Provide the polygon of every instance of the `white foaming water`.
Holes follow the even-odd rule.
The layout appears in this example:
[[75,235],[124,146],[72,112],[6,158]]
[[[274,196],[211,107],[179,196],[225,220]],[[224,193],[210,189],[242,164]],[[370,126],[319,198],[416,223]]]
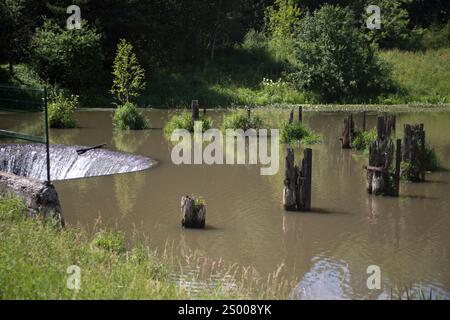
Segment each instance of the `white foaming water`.
[[[156,161],[146,157],[100,149],[91,150],[79,156],[75,150],[86,147],[78,146],[50,145],[50,174],[52,180],[60,180],[107,175],[145,170],[156,165]],[[35,144],[6,144],[0,146],[0,170],[18,175],[32,178],[40,180],[46,180],[47,174],[45,145]]]

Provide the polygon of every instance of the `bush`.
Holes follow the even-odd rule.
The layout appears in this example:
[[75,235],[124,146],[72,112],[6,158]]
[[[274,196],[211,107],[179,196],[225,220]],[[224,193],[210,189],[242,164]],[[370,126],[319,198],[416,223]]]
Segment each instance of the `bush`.
[[102,36],[94,28],[90,28],[85,22],[81,29],[76,29],[70,30],[61,28],[56,23],[46,20],[42,27],[37,29],[31,41],[31,64],[33,68],[40,76],[44,80],[51,83],[56,82],[66,88],[74,90],[85,89],[91,87],[95,79],[100,79],[99,74],[101,72],[103,59],[101,42]]
[[312,132],[301,123],[297,122],[295,123],[291,123],[284,121],[281,126],[280,139],[282,143],[289,143],[295,141],[300,141],[306,144],[311,144],[318,143],[322,140],[320,136]]
[[113,124],[115,128],[122,130],[140,130],[147,129],[151,126],[144,114],[139,110],[137,108],[132,102],[127,102],[122,105],[118,107],[114,114],[113,120]]
[[356,135],[353,140],[352,143],[352,147],[358,150],[367,150],[372,142],[375,141],[377,136],[376,130],[375,128],[369,131],[357,131]]
[[[190,132],[194,132],[194,124],[192,121],[192,115],[189,111],[184,111],[179,114],[176,114],[171,117],[167,123],[164,128],[164,132],[165,136],[169,139],[173,131],[177,129],[184,129]],[[203,132],[211,128],[213,124],[212,120],[210,118],[206,118],[200,115],[199,120],[203,122],[202,129]]]
[[434,148],[432,148],[428,146],[426,146],[425,151],[425,169],[428,171],[436,171],[440,169],[440,166],[438,158]]
[[78,96],[74,95],[67,97],[62,93],[58,93],[51,101],[48,106],[48,114],[49,124],[51,128],[72,128],[76,127],[75,111],[78,106]]
[[356,26],[353,14],[351,9],[325,5],[312,15],[308,14],[303,18],[295,40],[295,55],[294,66],[295,70],[290,76],[291,81],[295,84],[298,89],[309,91],[325,102],[358,102],[371,97],[375,97],[381,93],[387,91],[391,88],[386,65],[379,60],[374,49],[367,41],[364,35]]
[[96,248],[119,254],[124,252],[126,250],[125,245],[124,237],[123,233],[119,232],[115,232],[103,230],[96,234],[93,240],[93,244]]
[[249,129],[254,129],[258,130],[264,127],[264,122],[260,116],[256,114],[252,113],[250,115],[250,119],[247,115],[247,110],[237,110],[225,116],[223,120],[222,127],[223,130],[230,129],[235,129],[233,130],[242,129],[245,131]]

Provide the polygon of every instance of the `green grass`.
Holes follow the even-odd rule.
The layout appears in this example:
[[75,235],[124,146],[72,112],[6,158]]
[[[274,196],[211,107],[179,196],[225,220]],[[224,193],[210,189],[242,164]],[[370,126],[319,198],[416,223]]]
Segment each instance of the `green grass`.
[[[187,290],[177,286],[169,276],[173,269],[145,245],[138,245],[126,251],[123,234],[104,230],[92,236],[80,228],[68,227],[64,229],[58,229],[50,222],[25,217],[26,207],[18,198],[0,198],[0,299],[142,299],[237,298],[246,298],[237,290],[228,291],[219,288],[191,295]],[[81,270],[81,286],[78,291],[67,289],[68,274],[66,269],[72,265],[78,265]]]
[[249,129],[254,129],[256,130],[265,128],[267,126],[260,115],[254,113],[251,113],[249,118],[246,110],[236,110],[224,116],[222,124],[222,130],[224,131],[227,129],[232,129],[234,130],[241,129],[245,131]]
[[393,78],[404,92],[396,96],[391,96],[380,100],[384,103],[406,103],[415,102],[436,104],[437,103],[450,103],[450,48],[443,48],[445,49],[431,50],[423,52],[413,52],[394,50],[381,52],[381,56],[390,63],[393,69]]

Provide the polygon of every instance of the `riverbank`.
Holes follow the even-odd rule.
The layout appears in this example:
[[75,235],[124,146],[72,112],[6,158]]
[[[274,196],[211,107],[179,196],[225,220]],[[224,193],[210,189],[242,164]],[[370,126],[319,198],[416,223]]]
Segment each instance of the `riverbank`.
[[[219,286],[212,290],[192,293],[182,286],[177,286],[170,276],[173,266],[159,258],[151,249],[143,245],[138,245],[132,248],[125,248],[123,234],[101,230],[91,237],[83,228],[76,227],[58,228],[50,221],[25,218],[25,205],[16,198],[0,198],[0,300],[9,299],[194,299],[218,299],[249,298],[238,289],[228,290]],[[73,270],[68,268],[74,265],[80,267],[80,290],[69,289],[68,285],[76,289]]]
[[[145,91],[137,100],[140,106],[166,108],[171,108],[189,105],[191,100],[196,99],[209,108],[250,105],[278,106],[296,104],[320,105],[320,101],[316,101],[305,92],[298,91],[283,79],[283,67],[276,64],[271,64],[240,49],[234,51],[227,56],[218,57],[216,63],[203,66],[186,66],[163,70],[155,69],[149,76]],[[380,56],[390,64],[392,72],[392,79],[398,88],[397,92],[381,96],[372,101],[363,101],[370,105],[385,105],[387,110],[391,105],[428,106],[439,106],[450,103],[450,48],[433,50],[417,51],[388,50],[379,52]],[[0,81],[5,83],[35,87],[43,86],[44,82],[25,64],[14,66],[14,76],[9,78],[6,64],[0,66]],[[110,84],[107,80],[103,88],[99,88],[94,92],[85,92],[79,95],[82,105],[89,107],[112,107],[112,98],[107,94]]]

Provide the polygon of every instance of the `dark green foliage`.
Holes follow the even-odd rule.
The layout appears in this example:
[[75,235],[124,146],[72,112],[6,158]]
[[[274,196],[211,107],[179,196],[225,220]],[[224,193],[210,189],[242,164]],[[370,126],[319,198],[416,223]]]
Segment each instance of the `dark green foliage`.
[[426,145],[425,152],[425,169],[428,171],[436,171],[440,169],[440,164],[436,153],[434,148],[427,146]]
[[51,21],[47,20],[42,27],[38,28],[31,42],[31,62],[32,66],[44,81],[55,82],[75,92],[80,92],[80,89],[86,89],[97,83],[102,70],[102,63],[103,59],[101,41],[102,37],[95,29],[90,27],[85,22],[81,29],[68,30],[63,28]]
[[150,127],[150,123],[145,116],[133,103],[129,102],[125,102],[125,103],[117,108],[114,113],[113,122],[114,127],[120,130],[141,130],[146,129]]
[[389,75],[386,67],[378,57],[374,49],[367,42],[364,35],[355,24],[354,14],[348,9],[326,5],[312,15],[308,14],[302,21],[295,41],[295,72],[290,76],[298,89],[310,91],[325,102],[349,102],[361,100],[376,96],[380,93],[389,90]]
[[376,140],[377,133],[375,128],[369,131],[357,131],[355,136],[352,142],[352,147],[356,149],[357,150],[368,150],[369,147],[372,142]]

